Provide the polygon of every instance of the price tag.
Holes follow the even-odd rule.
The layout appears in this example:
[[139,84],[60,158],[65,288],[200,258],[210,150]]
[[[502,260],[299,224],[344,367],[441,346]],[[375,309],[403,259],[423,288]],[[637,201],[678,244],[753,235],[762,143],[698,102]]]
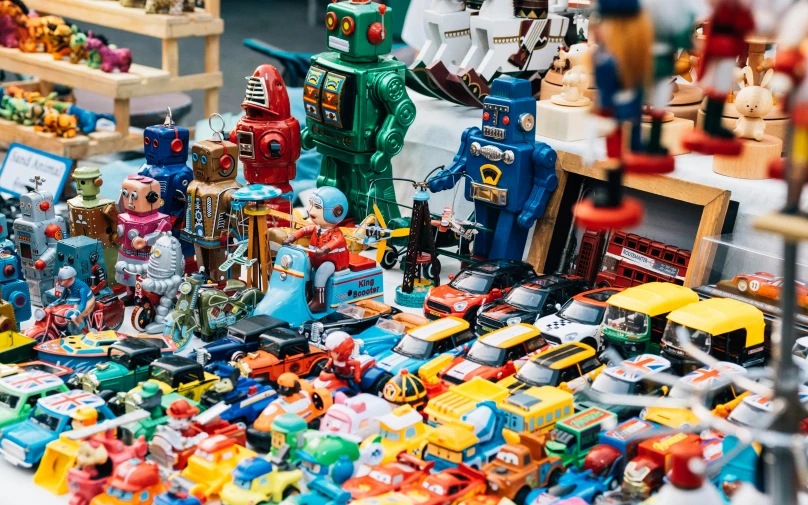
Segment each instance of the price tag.
[[17,143],[13,143],[9,148],[0,170],[0,189],[17,197],[33,189],[34,185],[31,181],[36,175],[45,181],[38,186],[40,190],[51,192],[54,196],[54,202],[58,202],[71,171],[72,160],[58,156]]

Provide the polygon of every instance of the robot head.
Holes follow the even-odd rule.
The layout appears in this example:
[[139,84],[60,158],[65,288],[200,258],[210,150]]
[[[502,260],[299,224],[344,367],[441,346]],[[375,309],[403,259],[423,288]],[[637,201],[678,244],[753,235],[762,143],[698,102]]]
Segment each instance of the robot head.
[[317,189],[310,198],[310,203],[309,216],[314,223],[320,226],[332,225],[332,227],[340,223],[346,216],[348,209],[348,202],[346,197],[339,189],[329,186],[324,186]]
[[484,99],[483,116],[483,136],[498,141],[506,143],[523,142],[533,142],[535,135],[534,128],[536,107],[535,100],[532,96],[531,83],[526,80],[507,77],[499,77],[492,82],[490,95]]
[[212,182],[227,180],[236,180],[238,163],[238,149],[237,145],[225,140],[221,141],[211,141],[197,142],[193,145],[191,155],[194,178],[199,181]]
[[20,196],[20,207],[23,219],[24,221],[41,222],[51,220],[55,218],[55,213],[53,201],[53,196],[50,192],[44,191],[32,191]]
[[342,2],[328,4],[325,22],[328,36],[327,44],[330,49],[336,52],[342,57],[357,61],[375,61],[380,56],[390,53],[392,46],[392,31],[393,13],[392,9],[384,5],[373,3],[369,0],[350,0]]
[[277,119],[283,120],[291,117],[290,104],[287,89],[279,71],[273,66],[265,63],[256,68],[252,76],[246,78],[248,82],[244,99],[241,107],[246,110],[253,108],[269,113]]
[[160,185],[157,181],[151,178],[137,175],[129,175],[122,184],[121,195],[123,202],[123,207],[126,212],[138,213],[145,214],[151,212],[155,212],[161,207]]
[[162,233],[151,248],[150,254],[147,267],[147,276],[152,279],[169,279],[175,275],[182,276],[184,268],[184,258],[182,254],[181,245],[178,239],[174,237],[169,233]]
[[54,269],[58,271],[65,266],[69,266],[77,270],[80,279],[85,280],[91,275],[93,267],[100,262],[104,268],[103,247],[99,240],[80,235],[62,240],[57,243],[56,250],[57,254]]
[[100,189],[103,183],[100,170],[96,167],[78,167],[73,173],[73,177],[75,181],[78,194],[86,198],[94,198],[100,193]]
[[[185,164],[188,156],[189,134],[189,130],[183,127],[171,124],[165,124],[147,127],[144,132],[144,151],[147,163],[155,165],[181,164]],[[167,119],[167,123],[171,120]]]

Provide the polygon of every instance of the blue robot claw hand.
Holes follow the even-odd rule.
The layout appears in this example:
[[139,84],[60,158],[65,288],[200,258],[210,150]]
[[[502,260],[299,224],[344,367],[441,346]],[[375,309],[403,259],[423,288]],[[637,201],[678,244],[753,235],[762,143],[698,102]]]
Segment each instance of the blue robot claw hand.
[[446,190],[452,189],[455,185],[459,178],[459,174],[454,174],[447,169],[445,169],[440,171],[429,179],[428,186],[431,192],[435,193]]

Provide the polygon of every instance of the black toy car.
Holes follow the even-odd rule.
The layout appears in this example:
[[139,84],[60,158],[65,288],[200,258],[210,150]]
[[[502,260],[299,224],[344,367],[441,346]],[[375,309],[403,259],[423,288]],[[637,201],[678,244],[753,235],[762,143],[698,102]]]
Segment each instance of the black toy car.
[[318,320],[307,321],[300,325],[298,332],[309,340],[310,344],[320,349],[324,349],[325,338],[330,331],[337,330],[343,331],[351,335],[356,335],[373,326],[382,317],[390,319],[394,315],[399,314],[401,310],[378,301],[372,300],[361,300],[354,304],[343,304],[334,312]]
[[277,328],[288,328],[289,324],[275,317],[264,315],[256,315],[241,320],[229,327],[227,335],[223,338],[207,344],[192,351],[188,356],[204,366],[216,361],[235,361],[258,349],[260,335]]
[[477,316],[477,324],[474,330],[478,336],[485,334],[508,325],[512,325],[524,322],[533,324],[537,319],[557,312],[568,299],[590,288],[588,282],[581,277],[570,275],[559,275],[551,274],[539,276],[516,285],[504,297],[483,305]]

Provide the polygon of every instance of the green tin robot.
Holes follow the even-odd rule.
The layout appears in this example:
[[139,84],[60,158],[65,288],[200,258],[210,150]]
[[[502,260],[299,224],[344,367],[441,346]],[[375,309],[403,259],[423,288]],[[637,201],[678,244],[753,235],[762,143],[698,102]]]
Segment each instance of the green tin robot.
[[279,416],[272,422],[271,429],[271,443],[270,456],[277,456],[284,446],[289,446],[291,450],[288,454],[288,462],[295,465],[300,461],[296,451],[303,448],[305,441],[305,435],[308,430],[308,426],[305,420],[297,414],[287,413]]
[[305,129],[302,134],[303,149],[315,149],[324,156],[317,184],[338,187],[349,199],[349,216],[358,222],[366,216],[369,199],[377,204],[387,220],[400,217],[392,181],[386,180],[371,184],[372,180],[392,177],[391,160],[403,147],[405,134],[415,120],[415,106],[408,96],[405,85],[405,65],[389,55],[392,45],[392,9],[368,0],[350,0],[328,4],[326,18],[329,51],[314,56],[304,84],[304,105],[307,116]]

